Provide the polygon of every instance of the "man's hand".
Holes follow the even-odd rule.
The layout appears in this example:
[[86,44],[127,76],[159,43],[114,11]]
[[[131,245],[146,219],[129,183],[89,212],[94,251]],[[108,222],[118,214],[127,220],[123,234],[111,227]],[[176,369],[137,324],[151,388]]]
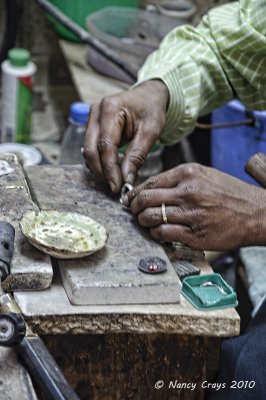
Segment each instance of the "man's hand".
[[[153,238],[159,241],[178,241],[198,250],[227,250],[242,246],[253,245],[266,245],[266,191],[256,187],[217,170],[192,163],[181,165],[173,169],[150,178],[142,184],[134,188],[128,195],[131,210],[133,214],[137,215],[139,223],[144,227],[148,227]],[[163,222],[161,203],[165,203],[168,223]]]
[[[106,179],[110,185],[113,192],[118,192],[121,188],[123,182],[133,183],[139,169],[144,162],[148,152],[159,136],[165,124],[165,117],[169,94],[167,87],[161,80],[151,80],[144,83],[131,90],[126,91],[116,95],[104,98],[101,103],[93,106],[90,116],[84,143],[84,155],[85,161],[88,167],[99,175]],[[123,137],[129,142],[126,153],[121,166],[119,165],[118,152],[118,148]]]

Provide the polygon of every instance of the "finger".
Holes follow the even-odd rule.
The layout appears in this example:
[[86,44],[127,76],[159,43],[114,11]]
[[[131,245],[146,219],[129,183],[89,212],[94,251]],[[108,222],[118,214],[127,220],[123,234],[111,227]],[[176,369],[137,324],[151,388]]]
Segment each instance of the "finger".
[[130,209],[135,216],[145,209],[152,207],[157,207],[164,203],[167,205],[181,205],[181,198],[178,198],[177,194],[177,190],[174,188],[160,189],[150,189],[141,191],[132,201],[130,205]]
[[192,235],[189,227],[185,225],[163,224],[165,225],[160,225],[151,229],[150,228],[150,233],[153,238],[158,241],[169,242],[180,242],[191,247],[194,247],[195,243],[195,241],[193,241],[193,235]]
[[130,204],[134,197],[135,197],[141,192],[146,189],[161,188],[171,188],[176,187],[177,183],[177,177],[176,168],[173,168],[173,169],[166,171],[155,176],[152,176],[149,178],[144,182],[139,185],[135,186],[133,190],[128,193],[128,204],[129,202]]
[[[141,212],[138,216],[138,221],[140,225],[151,228],[165,223],[163,216],[163,212],[162,207],[151,207],[153,208],[148,208]],[[164,208],[168,224],[175,224],[190,225],[192,216],[191,213],[186,213],[183,208],[178,207],[168,206]]]
[[189,163],[187,164],[183,164],[179,166],[161,173],[155,176],[150,177],[146,181],[139,185],[134,187],[134,190],[128,193],[128,203],[130,203],[134,197],[136,197],[139,193],[145,189],[162,188],[170,188],[175,187],[181,182],[185,179],[193,178],[199,173],[199,169],[203,167],[195,163]]
[[104,111],[100,114],[102,115],[100,123],[100,130],[99,149],[102,166],[103,171],[106,179],[109,183],[113,192],[117,192],[121,189],[122,183],[122,177],[119,160],[118,151],[118,147],[120,143],[122,135],[124,131],[126,123],[127,116],[125,111],[121,110],[115,113],[108,111],[106,105]]
[[99,132],[99,116],[100,112],[99,105],[93,105],[91,109],[89,120],[84,141],[83,152],[83,156],[87,167],[101,176],[104,177],[104,175],[101,164],[100,155],[98,150]]
[[104,176],[110,185],[112,191],[116,193],[120,191],[122,184],[122,174],[121,174],[119,158],[117,147],[107,142],[103,137],[100,141],[99,150],[100,148],[100,155],[102,163],[102,168],[104,172]]
[[121,167],[123,177],[125,182],[128,183],[133,184],[139,170],[143,165],[149,151],[159,136],[159,132],[154,132],[151,126],[149,130],[143,127],[143,124],[140,123],[140,125],[136,134],[129,144],[126,151]]

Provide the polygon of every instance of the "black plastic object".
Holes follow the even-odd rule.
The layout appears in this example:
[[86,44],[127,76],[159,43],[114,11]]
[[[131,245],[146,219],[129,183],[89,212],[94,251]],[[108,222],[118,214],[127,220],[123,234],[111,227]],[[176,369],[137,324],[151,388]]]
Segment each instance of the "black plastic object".
[[17,347],[17,349],[25,364],[30,373],[42,390],[46,399],[53,400],[80,400],[74,391],[69,385],[56,362],[48,351],[42,340],[37,336],[26,336]]
[[199,275],[200,273],[200,269],[189,262],[187,261],[183,261],[183,260],[176,263],[174,264],[174,268],[178,276],[181,280],[188,276],[195,275]]
[[4,346],[7,347],[19,344],[25,336],[26,332],[26,327],[25,322],[22,316],[14,313],[0,313],[0,346]]
[[22,4],[21,0],[6,0],[4,8],[5,14],[5,20],[3,34],[2,39],[0,45],[0,63],[6,59],[8,51],[13,47],[14,47],[17,31],[19,16],[19,12]]
[[10,263],[13,255],[14,247],[15,230],[13,226],[9,223],[5,221],[0,221],[0,272],[1,276],[0,277],[0,281],[3,281],[9,273],[10,269]]
[[139,269],[143,272],[151,274],[157,274],[165,272],[167,269],[167,262],[162,259],[158,257],[148,257],[141,259],[139,265]]

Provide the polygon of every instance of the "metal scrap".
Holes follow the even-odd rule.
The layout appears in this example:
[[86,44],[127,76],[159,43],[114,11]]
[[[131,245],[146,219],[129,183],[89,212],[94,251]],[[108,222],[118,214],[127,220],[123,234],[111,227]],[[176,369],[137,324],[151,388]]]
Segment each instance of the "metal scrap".
[[23,186],[20,186],[10,185],[8,186],[0,186],[0,188],[7,189],[7,190],[14,189],[23,189]]

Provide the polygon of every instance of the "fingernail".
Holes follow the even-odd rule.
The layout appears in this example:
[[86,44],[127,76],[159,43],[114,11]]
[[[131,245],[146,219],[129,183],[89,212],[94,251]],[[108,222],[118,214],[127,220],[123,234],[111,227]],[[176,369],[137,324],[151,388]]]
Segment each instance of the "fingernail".
[[84,152],[84,147],[81,147],[81,154],[85,153]]
[[112,181],[109,182],[112,192],[114,192],[114,193],[118,192],[117,187]]
[[135,179],[135,174],[131,173],[129,173],[126,178],[126,182],[132,184],[133,184]]

